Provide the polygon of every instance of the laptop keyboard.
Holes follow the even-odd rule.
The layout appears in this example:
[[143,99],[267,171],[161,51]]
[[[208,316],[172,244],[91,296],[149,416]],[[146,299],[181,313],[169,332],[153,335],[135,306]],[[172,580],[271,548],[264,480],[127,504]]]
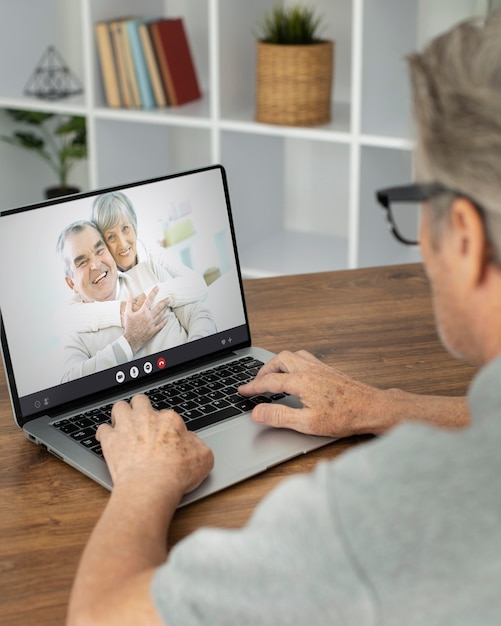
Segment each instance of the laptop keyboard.
[[[251,410],[258,403],[269,403],[282,398],[287,394],[262,395],[250,398],[245,398],[237,393],[238,386],[253,379],[264,363],[248,356],[175,381],[161,385],[145,392],[155,409],[172,409],[179,413],[185,422],[188,429],[194,431]],[[101,447],[95,436],[95,432],[101,423],[111,423],[111,415],[112,403],[56,422],[53,426],[99,456],[103,457]]]

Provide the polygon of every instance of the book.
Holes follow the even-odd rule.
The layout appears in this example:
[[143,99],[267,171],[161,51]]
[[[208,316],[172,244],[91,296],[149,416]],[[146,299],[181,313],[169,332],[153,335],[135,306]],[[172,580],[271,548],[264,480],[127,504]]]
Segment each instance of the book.
[[139,24],[138,29],[143,51],[156,103],[157,107],[166,107],[168,103],[156,57],[148,26],[148,22],[143,22]]
[[142,43],[139,32],[139,26],[152,20],[150,18],[135,20],[130,20],[125,23],[127,32],[132,60],[139,94],[142,107],[146,109],[150,109],[155,107],[156,103],[151,80]]
[[106,102],[109,107],[117,108],[122,106],[122,100],[118,78],[118,71],[108,22],[97,22],[95,25],[96,40],[103,84]]
[[141,99],[136,72],[132,55],[131,47],[127,25],[130,20],[122,20],[117,25],[119,41],[123,51],[125,68],[126,79],[129,85],[133,108],[141,108],[142,104]]
[[167,64],[166,57],[163,51],[163,45],[158,26],[160,21],[166,21],[162,19],[148,25],[158,67],[166,97],[170,105],[175,106],[176,102],[174,90],[169,68]]
[[118,76],[123,98],[123,105],[128,108],[141,108],[141,101],[137,84],[137,80],[133,63],[132,58],[126,24],[130,19],[138,19],[137,16],[118,18],[110,22],[110,30],[112,37],[113,46],[117,62]]
[[127,108],[131,108],[133,106],[132,95],[126,72],[125,59],[119,28],[120,20],[114,20],[109,23],[109,26],[116,64],[117,74],[119,84],[122,97],[122,105]]
[[149,25],[156,53],[158,64],[164,82],[164,86],[170,105],[177,106],[201,97],[201,93],[189,43],[182,18],[169,18],[156,20]]

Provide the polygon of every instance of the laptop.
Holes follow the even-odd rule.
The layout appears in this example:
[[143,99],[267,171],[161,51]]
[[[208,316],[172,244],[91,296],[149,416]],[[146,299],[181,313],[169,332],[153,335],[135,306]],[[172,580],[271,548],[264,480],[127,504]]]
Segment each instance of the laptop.
[[[29,439],[108,489],[113,486],[95,431],[101,423],[109,421],[112,403],[145,392],[156,409],[174,408],[214,452],[215,466],[210,475],[197,489],[183,498],[181,506],[223,489],[289,459],[329,443],[333,439],[304,435],[291,430],[271,428],[253,423],[250,412],[257,402],[278,402],[300,407],[299,399],[282,394],[243,398],[236,392],[238,385],[254,377],[262,364],[274,356],[269,351],[252,346],[225,171],[220,164],[208,167],[3,211],[0,216],[0,295],[2,354],[15,422]],[[136,266],[116,268],[116,288],[106,302],[93,302],[75,283],[67,280],[63,258],[56,248],[60,234],[72,223],[90,219],[94,202],[112,192],[127,198],[136,217]],[[156,283],[169,294],[169,315],[174,327],[161,336],[170,323],[147,340],[139,350],[124,350],[123,322],[116,311],[125,292],[135,296],[148,293]],[[102,275],[113,275],[114,259]],[[103,313],[103,305],[111,310]]]

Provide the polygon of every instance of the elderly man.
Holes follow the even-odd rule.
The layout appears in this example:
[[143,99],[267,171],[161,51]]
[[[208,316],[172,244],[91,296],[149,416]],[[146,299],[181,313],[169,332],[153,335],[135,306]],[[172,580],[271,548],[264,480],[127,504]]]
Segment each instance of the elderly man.
[[[171,309],[166,298],[155,304],[155,299],[158,289],[155,285],[168,279],[161,274],[167,270],[156,266],[154,274],[149,264],[139,263],[126,273],[118,272],[116,264],[104,241],[100,232],[92,222],[80,221],[71,224],[60,234],[57,247],[65,263],[66,283],[83,303],[128,300],[124,315],[124,327],[111,326],[94,331],[71,333],[65,348],[64,382],[130,361],[133,356],[138,357],[150,355],[180,344],[212,334],[216,329],[211,313],[198,301]],[[148,294],[145,300],[142,294]]]
[[[69,622],[91,624],[344,624],[420,624],[500,624],[499,576],[501,569],[501,453],[501,253],[501,16],[498,12],[485,25],[463,24],[431,43],[423,53],[410,57],[417,136],[418,185],[384,191],[380,198],[391,208],[392,202],[405,199],[421,201],[420,245],[432,288],[437,324],[445,344],[457,355],[482,366],[468,393],[472,425],[460,430],[435,429],[421,423],[405,424],[334,462],[320,465],[312,475],[288,479],[260,505],[246,527],[239,531],[203,530],[179,543],[167,558],[164,538],[181,494],[195,487],[211,470],[212,454],[193,433],[188,433],[176,413],[155,413],[143,395],[115,406],[112,426],[102,425],[98,434],[116,486],[83,555],[70,602]],[[257,381],[278,386],[277,378],[290,379],[281,356]],[[325,414],[318,424],[308,423],[309,431],[325,429]]]

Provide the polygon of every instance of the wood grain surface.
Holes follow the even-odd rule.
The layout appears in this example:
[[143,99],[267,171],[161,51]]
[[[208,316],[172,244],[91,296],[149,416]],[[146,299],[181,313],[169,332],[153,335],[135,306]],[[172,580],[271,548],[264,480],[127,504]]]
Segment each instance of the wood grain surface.
[[[435,331],[428,284],[421,265],[407,265],[262,279],[244,282],[254,343],[273,351],[307,349],[326,362],[365,382],[385,388],[397,386],[413,392],[458,395],[464,394],[475,370],[449,356],[440,344]],[[2,367],[0,377],[0,624],[50,626],[64,623],[68,596],[81,552],[108,498],[106,490],[25,439],[14,424]],[[244,524],[259,501],[284,478],[298,472],[309,471],[319,460],[330,459],[368,438],[361,437],[338,441],[314,453],[292,460],[218,494],[179,510],[174,519],[168,539],[171,545],[201,526],[239,527]]]

